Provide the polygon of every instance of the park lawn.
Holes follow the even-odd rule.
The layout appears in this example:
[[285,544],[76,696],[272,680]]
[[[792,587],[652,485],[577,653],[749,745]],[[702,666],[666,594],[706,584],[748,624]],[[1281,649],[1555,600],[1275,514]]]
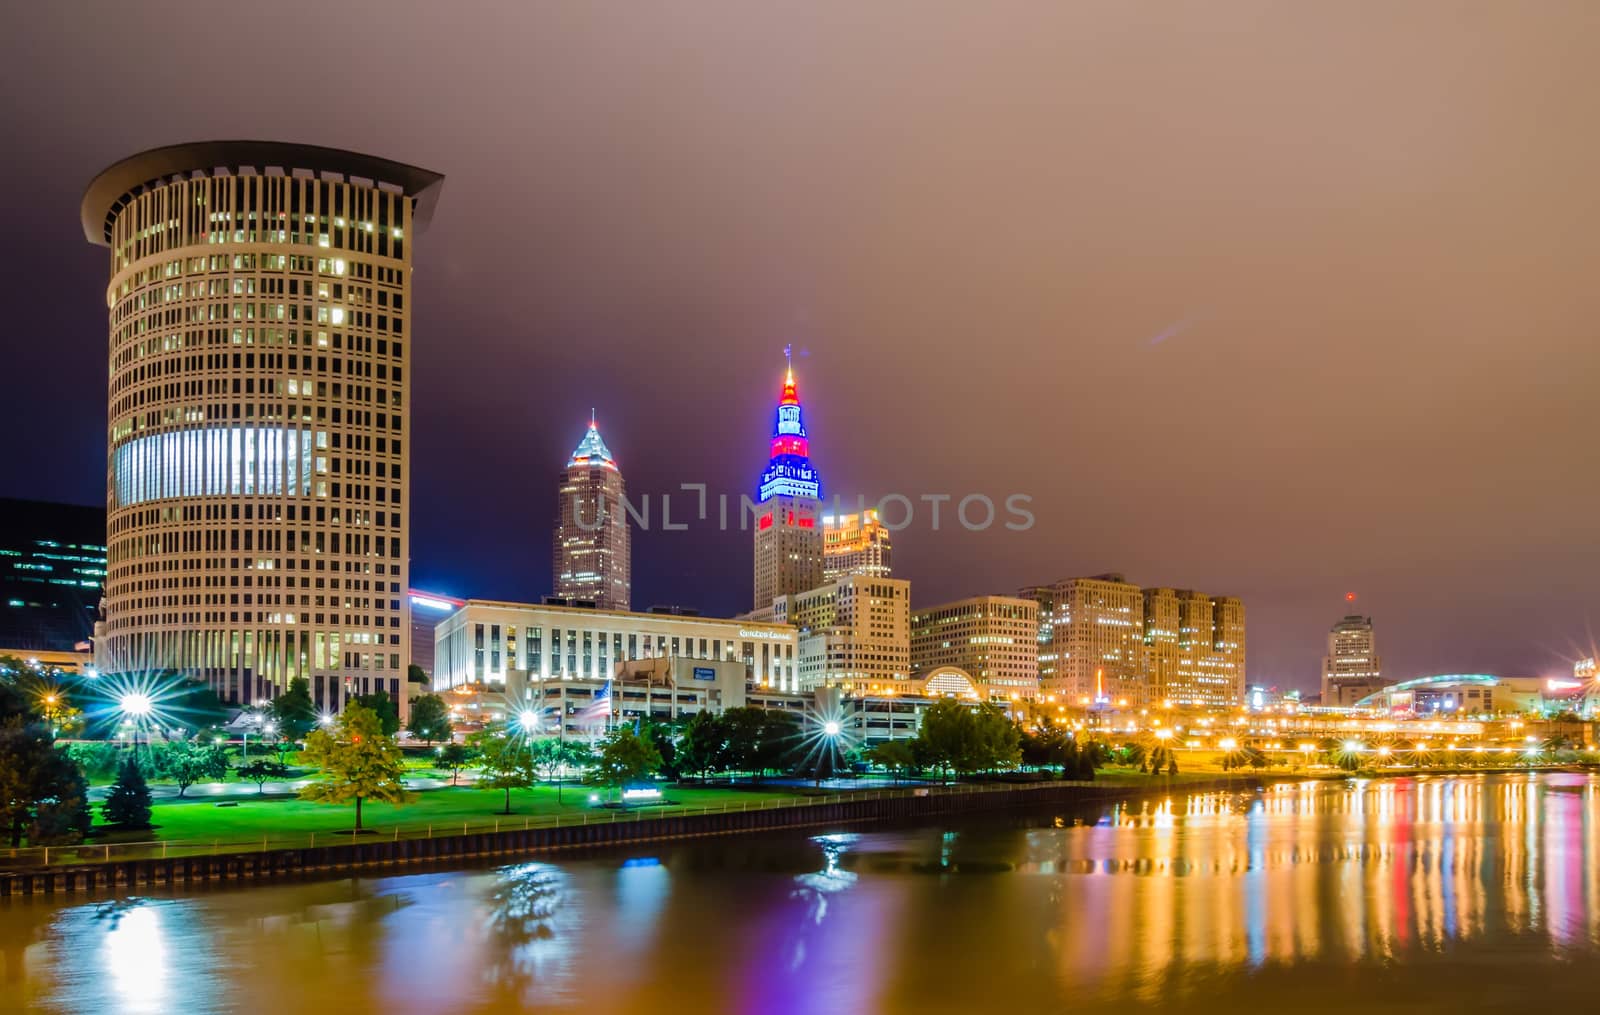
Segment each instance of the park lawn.
[[[354,821],[354,805],[333,805],[301,800],[288,794],[229,798],[237,806],[219,806],[214,800],[198,799],[155,803],[152,809],[153,830],[107,833],[98,842],[127,842],[260,843],[264,836],[272,842],[286,842],[351,829]],[[597,788],[575,784],[564,787],[558,804],[556,787],[546,786],[511,791],[511,816],[502,815],[505,796],[503,790],[453,787],[414,793],[410,801],[396,805],[369,801],[363,804],[363,825],[378,832],[423,833],[430,827],[439,835],[466,824],[472,829],[485,831],[499,821],[503,827],[514,827],[529,818],[543,820],[559,814],[577,819],[586,812],[600,820],[611,820],[612,811],[591,806],[589,797]],[[632,809],[631,813],[656,814],[697,807],[750,806],[808,795],[790,786],[777,791],[715,788],[667,788],[662,791],[670,806]]]

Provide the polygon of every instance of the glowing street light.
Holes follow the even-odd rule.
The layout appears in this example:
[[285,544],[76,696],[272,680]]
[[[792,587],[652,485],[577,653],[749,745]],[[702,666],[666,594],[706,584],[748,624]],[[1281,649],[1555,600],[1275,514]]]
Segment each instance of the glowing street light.
[[1217,743],[1219,748],[1224,751],[1232,751],[1237,748],[1237,741],[1232,738],[1224,738]]
[[124,715],[136,719],[141,719],[148,716],[153,711],[153,704],[150,696],[142,692],[131,692],[122,696],[119,702],[119,708]]
[[539,724],[539,716],[537,712],[531,709],[524,709],[517,714],[517,724],[525,734],[531,735],[537,731]]
[[822,729],[825,736],[832,737],[838,737],[842,731],[842,726],[838,720],[828,720],[823,723]]

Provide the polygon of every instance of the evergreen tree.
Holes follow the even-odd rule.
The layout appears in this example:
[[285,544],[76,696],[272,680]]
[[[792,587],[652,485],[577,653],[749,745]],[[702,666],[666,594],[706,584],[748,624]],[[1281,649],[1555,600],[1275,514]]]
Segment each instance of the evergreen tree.
[[134,757],[128,756],[119,767],[117,776],[102,807],[102,815],[105,821],[119,829],[147,829],[151,827],[151,794],[142,767]]

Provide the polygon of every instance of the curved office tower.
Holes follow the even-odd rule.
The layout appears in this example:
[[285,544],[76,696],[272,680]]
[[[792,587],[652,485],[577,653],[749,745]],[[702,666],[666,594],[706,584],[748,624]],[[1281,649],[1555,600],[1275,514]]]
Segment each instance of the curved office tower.
[[427,221],[443,178],[434,172],[351,152],[275,142],[223,141],[162,147],[121,161],[94,178],[83,199],[82,220],[87,240],[110,248],[107,514],[107,580],[97,662],[108,673],[172,669],[206,680],[225,700],[246,704],[277,694],[295,677],[307,677],[320,709],[339,709],[348,696],[382,689],[403,700],[408,659],[409,401],[412,243]]

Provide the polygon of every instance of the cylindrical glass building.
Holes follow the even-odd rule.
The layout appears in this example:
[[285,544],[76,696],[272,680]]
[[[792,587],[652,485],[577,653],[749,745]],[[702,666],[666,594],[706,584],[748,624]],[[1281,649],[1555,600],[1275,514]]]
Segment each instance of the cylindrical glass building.
[[86,239],[110,248],[106,590],[95,660],[103,672],[174,670],[206,680],[224,700],[248,704],[279,694],[294,677],[306,677],[319,708],[335,711],[350,696],[382,689],[403,702],[408,658],[409,409],[412,242],[427,222],[443,177],[411,166],[340,150],[272,142],[190,143],[148,151],[114,164],[91,182],[81,208]]

